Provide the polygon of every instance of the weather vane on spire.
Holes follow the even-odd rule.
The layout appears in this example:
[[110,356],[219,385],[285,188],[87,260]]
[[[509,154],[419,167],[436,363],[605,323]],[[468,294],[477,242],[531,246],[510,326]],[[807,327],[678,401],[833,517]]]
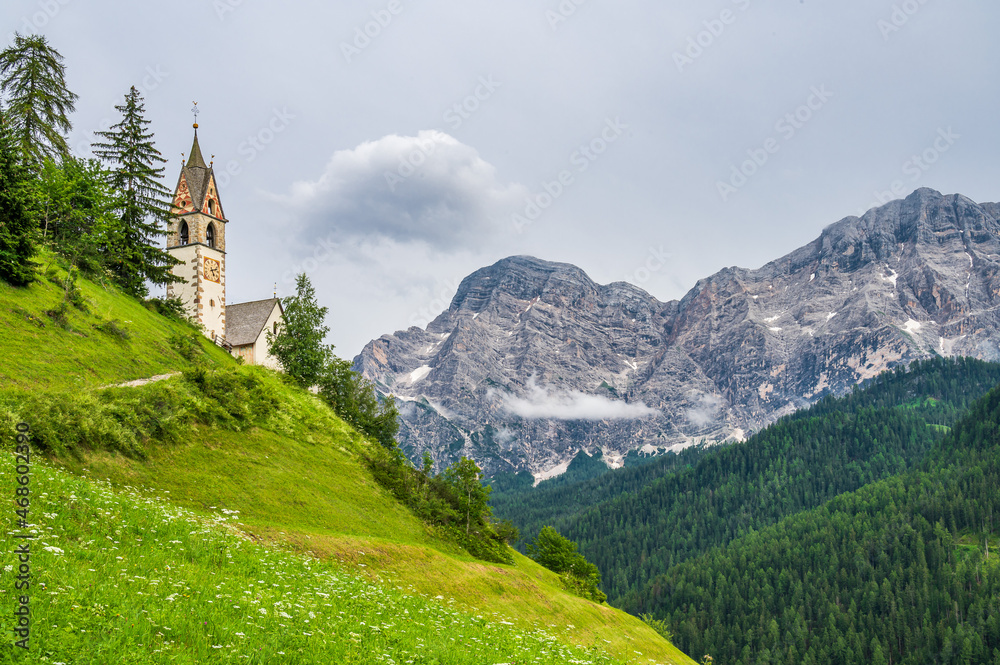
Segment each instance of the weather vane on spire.
[[197,118],[200,111],[197,105],[197,102],[193,102],[194,106],[192,110],[194,117],[195,121],[193,126],[197,130],[198,126]]

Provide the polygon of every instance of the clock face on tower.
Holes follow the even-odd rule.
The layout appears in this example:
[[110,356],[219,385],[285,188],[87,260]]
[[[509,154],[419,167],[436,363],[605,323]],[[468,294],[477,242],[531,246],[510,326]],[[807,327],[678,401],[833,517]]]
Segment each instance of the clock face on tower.
[[204,274],[206,279],[213,282],[220,283],[221,277],[220,265],[218,261],[207,257],[204,261]]

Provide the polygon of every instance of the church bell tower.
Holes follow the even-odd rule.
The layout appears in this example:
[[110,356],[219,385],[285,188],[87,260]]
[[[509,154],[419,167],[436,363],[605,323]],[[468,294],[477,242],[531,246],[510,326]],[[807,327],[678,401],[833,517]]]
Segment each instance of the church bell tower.
[[197,132],[198,125],[195,121],[193,145],[187,161],[182,167],[171,208],[172,217],[168,227],[166,251],[182,262],[172,268],[172,273],[182,280],[167,287],[167,297],[180,298],[188,314],[204,327],[205,334],[213,340],[225,338],[226,331],[225,268],[225,230],[227,222],[220,201],[212,164],[206,164],[200,149]]

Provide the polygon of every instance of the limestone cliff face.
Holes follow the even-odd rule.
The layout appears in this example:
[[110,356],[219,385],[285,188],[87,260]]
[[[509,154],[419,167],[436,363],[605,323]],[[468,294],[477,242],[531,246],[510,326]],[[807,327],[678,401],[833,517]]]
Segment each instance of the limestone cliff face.
[[886,369],[934,354],[1000,360],[1000,206],[922,189],[904,199],[830,225],[814,242],[756,270],[729,267],[699,282],[682,300],[665,303],[626,283],[597,286],[580,268],[527,257],[510,257],[465,278],[448,309],[424,329],[412,328],[370,342],[355,360],[356,369],[401,400],[401,444],[415,458],[428,448],[440,464],[464,455],[473,457],[488,471],[529,470],[538,475],[555,472],[581,450],[602,452],[612,462],[633,450],[652,451],[741,437],[829,393],[838,394]]

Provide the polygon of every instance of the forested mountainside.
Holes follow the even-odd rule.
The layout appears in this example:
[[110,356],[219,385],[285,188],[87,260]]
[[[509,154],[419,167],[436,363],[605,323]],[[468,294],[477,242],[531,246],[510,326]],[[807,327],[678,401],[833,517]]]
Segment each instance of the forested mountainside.
[[919,463],[970,404],[1000,382],[1000,365],[968,359],[937,358],[885,373],[846,397],[825,399],[808,409],[787,417],[741,444],[665,456],[638,466],[612,471],[577,483],[546,481],[533,489],[504,480],[508,489],[493,493],[496,514],[515,520],[526,540],[549,524],[580,545],[580,551],[598,566],[604,577],[603,588],[613,603],[644,588],[648,582],[672,566],[801,511],[819,506],[841,494],[906,471]]
[[960,420],[917,468],[852,492],[670,568],[619,602],[631,611],[648,611],[667,620],[680,647],[694,653],[712,653],[717,663],[900,664],[952,663],[966,665],[1000,663],[1000,569],[998,527],[1000,500],[1000,390],[993,390]]

